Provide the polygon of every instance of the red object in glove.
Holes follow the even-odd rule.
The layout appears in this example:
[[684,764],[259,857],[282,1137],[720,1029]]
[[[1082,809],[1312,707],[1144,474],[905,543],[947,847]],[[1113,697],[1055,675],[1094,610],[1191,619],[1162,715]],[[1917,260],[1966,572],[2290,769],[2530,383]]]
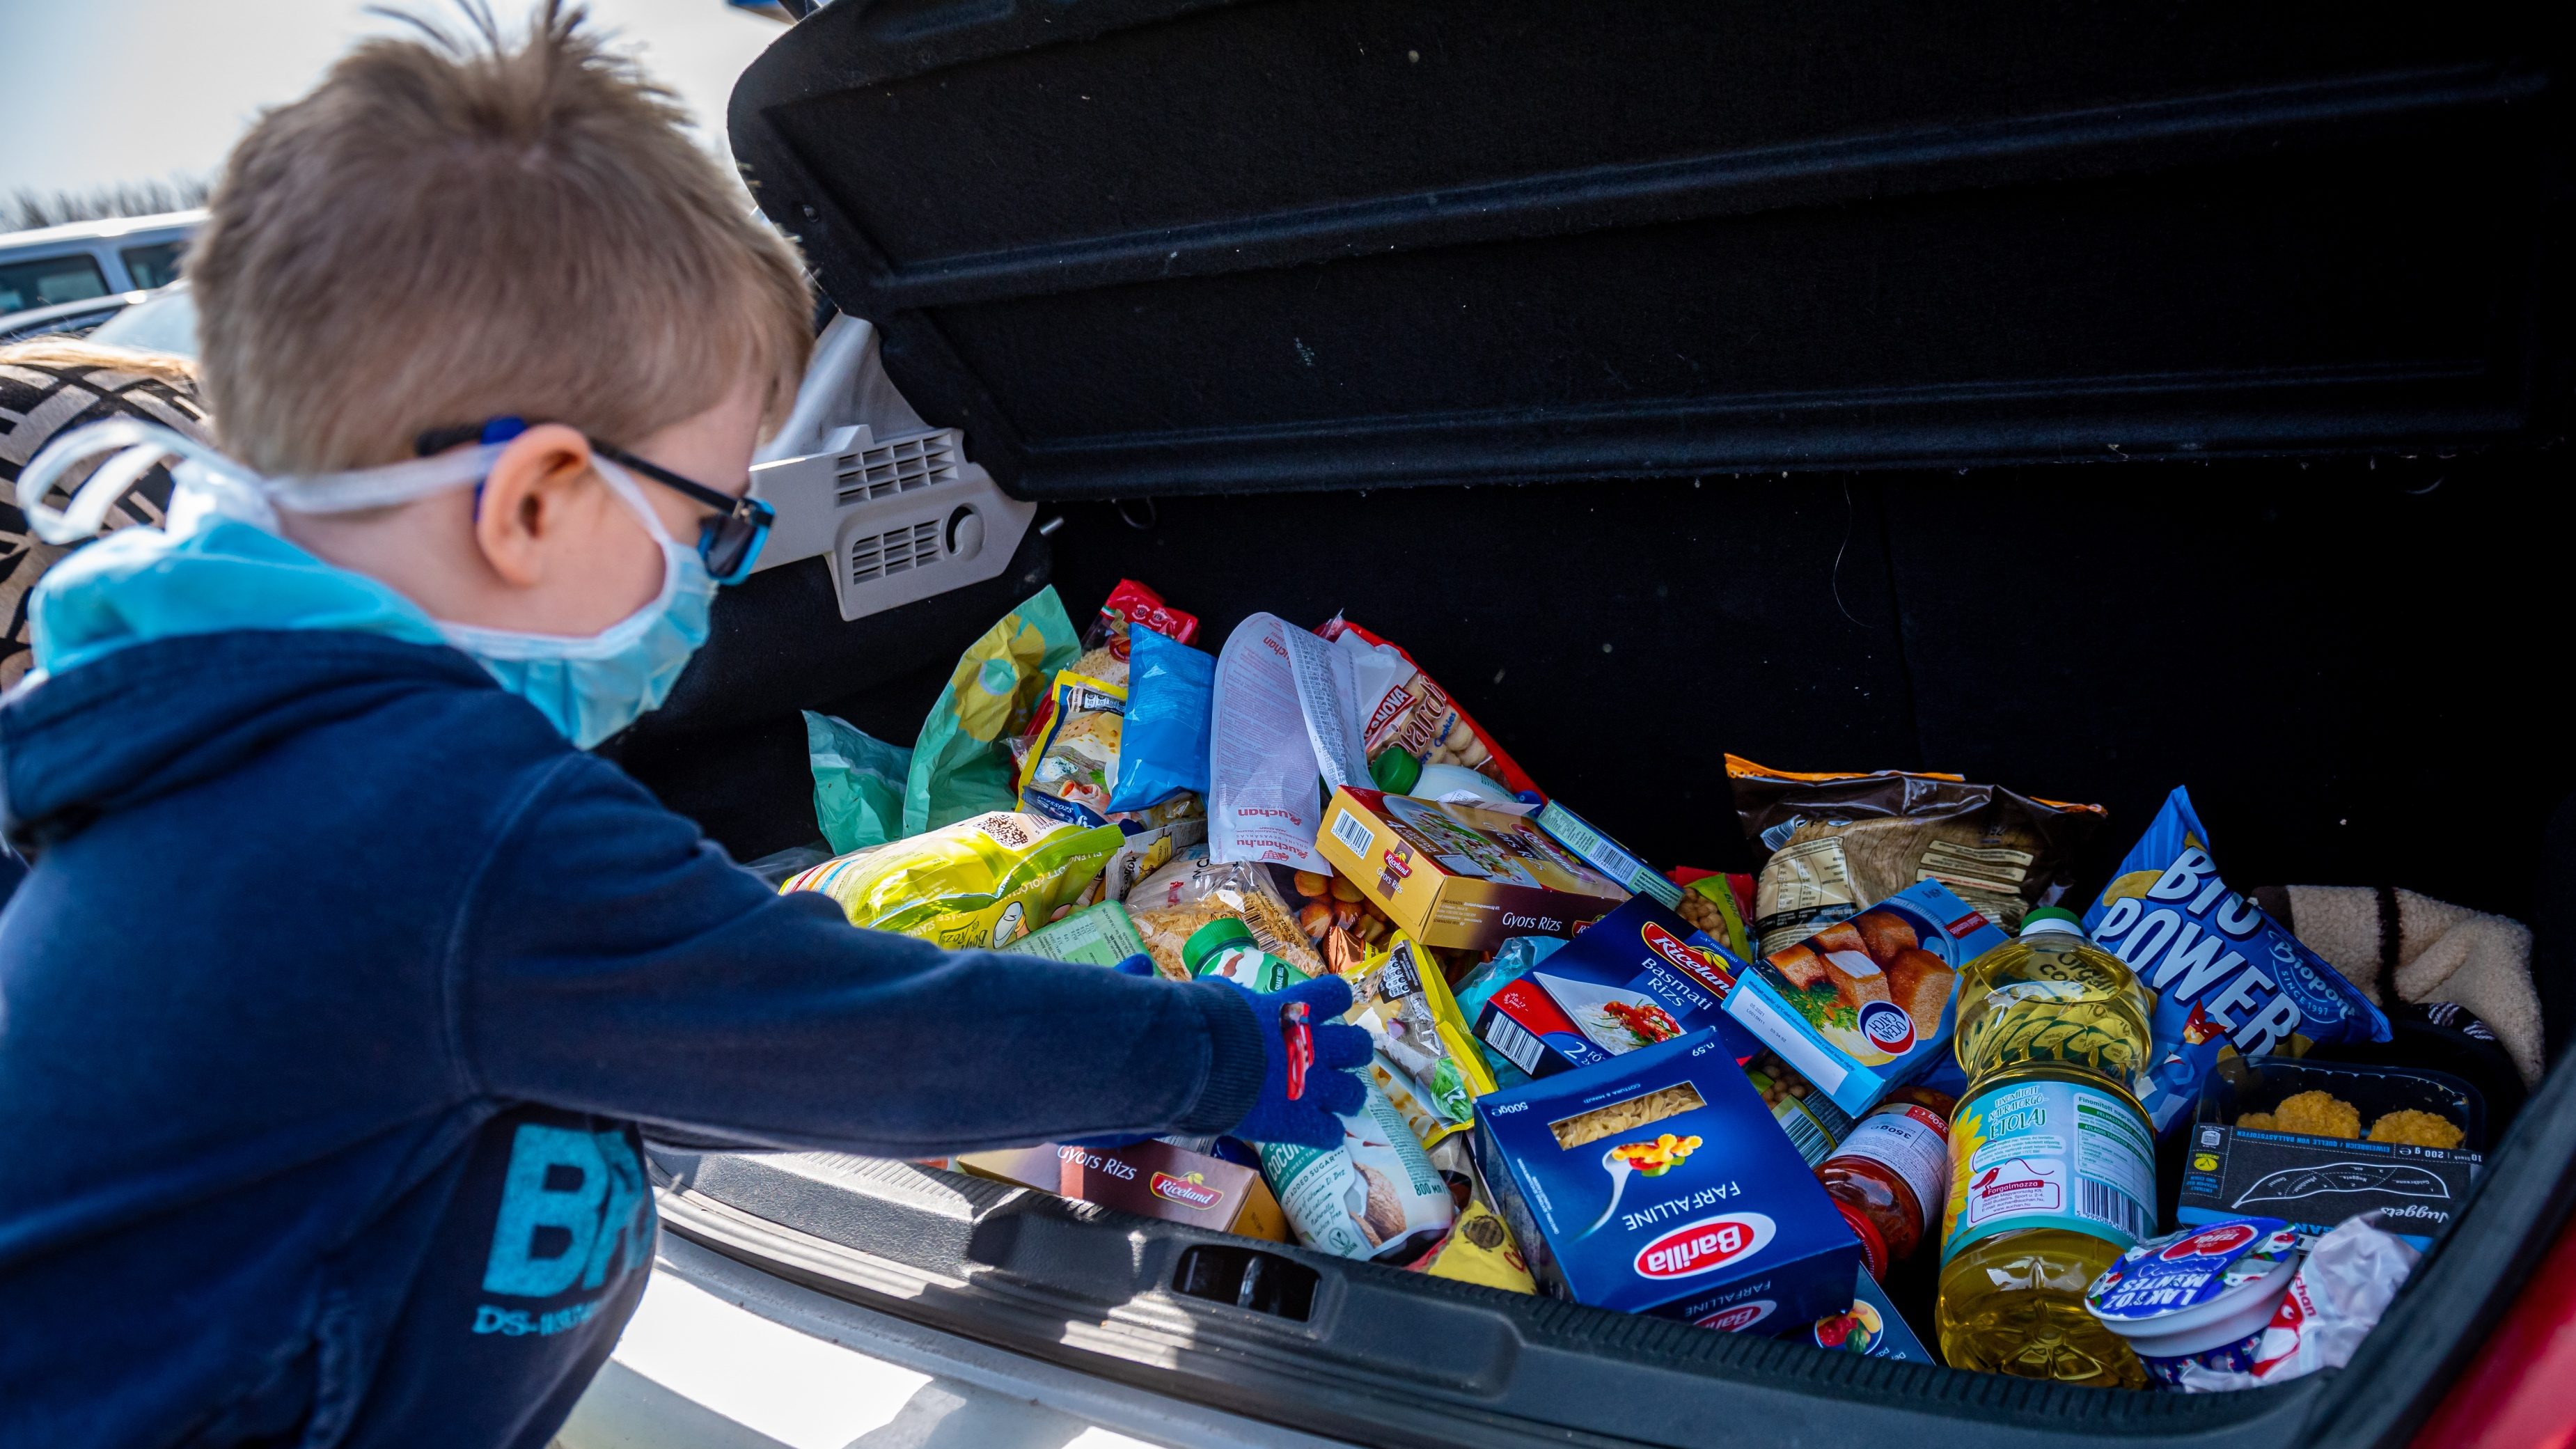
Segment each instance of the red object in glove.
[[1284,1004],[1280,1010],[1280,1024],[1286,1048],[1285,1067],[1285,1094],[1289,1101],[1301,1100],[1304,1094],[1306,1076],[1315,1059],[1312,1030],[1309,1024],[1309,1010],[1306,1003],[1298,1001]]

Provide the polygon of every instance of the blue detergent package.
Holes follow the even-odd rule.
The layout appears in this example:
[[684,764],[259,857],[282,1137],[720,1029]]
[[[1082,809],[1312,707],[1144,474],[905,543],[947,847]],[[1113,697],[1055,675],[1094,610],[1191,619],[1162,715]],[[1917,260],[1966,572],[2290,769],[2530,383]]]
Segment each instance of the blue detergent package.
[[2178,786],[2082,920],[2087,935],[2127,963],[2153,995],[2151,1080],[2139,1099],[2160,1132],[2189,1113],[2216,1063],[2229,1056],[2304,1055],[2315,1045],[2343,1042],[2387,1042],[2392,1034],[2387,1019],[2338,972],[2269,917],[2252,899],[2228,889],[2215,869],[2204,830],[2184,789]]
[[1185,790],[1204,794],[1209,790],[1211,717],[1214,657],[1138,624],[1131,624],[1128,697],[1119,747],[1119,773],[1106,810],[1113,812],[1143,810]]

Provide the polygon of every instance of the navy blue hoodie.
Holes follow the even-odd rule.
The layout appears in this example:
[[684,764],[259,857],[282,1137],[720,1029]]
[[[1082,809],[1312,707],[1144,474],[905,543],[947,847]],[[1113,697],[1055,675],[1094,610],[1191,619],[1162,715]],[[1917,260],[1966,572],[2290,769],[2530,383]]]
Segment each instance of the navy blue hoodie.
[[10,835],[35,863],[0,917],[0,1445],[544,1445],[606,1355],[644,1287],[655,1219],[638,1152],[639,1126],[756,1144],[909,1156],[1094,1132],[1222,1131],[1253,1104],[1264,1054],[1251,1013],[1230,986],[1168,983],[858,931],[821,896],[778,897],[609,764],[579,752],[462,654],[381,634],[302,628],[141,639],[51,676],[0,705],[0,759]]

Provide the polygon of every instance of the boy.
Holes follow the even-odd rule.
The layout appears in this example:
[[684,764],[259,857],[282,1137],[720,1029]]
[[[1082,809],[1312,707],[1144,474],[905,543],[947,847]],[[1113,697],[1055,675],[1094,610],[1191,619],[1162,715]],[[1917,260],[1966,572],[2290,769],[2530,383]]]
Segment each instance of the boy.
[[[212,470],[184,469],[167,530],[125,528],[65,559],[35,594],[35,672],[0,708],[8,836],[35,863],[0,923],[0,1444],[544,1445],[607,1353],[645,1284],[654,1221],[638,1131],[905,1156],[1101,1133],[1226,1132],[1328,1145],[1362,1090],[1349,1072],[1320,1070],[1290,1099],[1278,1015],[1290,996],[1329,1022],[1348,1002],[1331,979],[1273,998],[857,932],[822,897],[777,897],[586,748],[657,703],[704,631],[714,581],[745,572],[763,520],[740,502],[757,433],[789,401],[809,343],[797,263],[679,131],[672,105],[550,3],[516,50],[496,36],[363,44],[303,100],[264,116],[232,155],[189,272],[201,312],[202,381],[227,462],[172,434],[151,445]],[[1366,1037],[1335,1025],[1314,1030],[1317,1066],[1359,1066]],[[28,510],[48,536],[78,532],[80,496],[63,512]]]

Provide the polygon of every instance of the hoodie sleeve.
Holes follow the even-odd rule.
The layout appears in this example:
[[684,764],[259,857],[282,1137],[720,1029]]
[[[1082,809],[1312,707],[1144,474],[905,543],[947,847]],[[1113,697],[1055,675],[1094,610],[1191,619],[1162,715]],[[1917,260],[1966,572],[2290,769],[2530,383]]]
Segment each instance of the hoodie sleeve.
[[827,897],[777,895],[609,764],[580,755],[555,764],[517,810],[466,899],[449,965],[458,1055],[481,1090],[700,1134],[779,1146],[911,1155],[1111,1133],[1212,1133],[1229,1129],[1254,1103],[1265,1061],[1253,1013],[1232,986],[1133,978],[1100,968],[986,951],[946,951],[919,940],[852,927]]

